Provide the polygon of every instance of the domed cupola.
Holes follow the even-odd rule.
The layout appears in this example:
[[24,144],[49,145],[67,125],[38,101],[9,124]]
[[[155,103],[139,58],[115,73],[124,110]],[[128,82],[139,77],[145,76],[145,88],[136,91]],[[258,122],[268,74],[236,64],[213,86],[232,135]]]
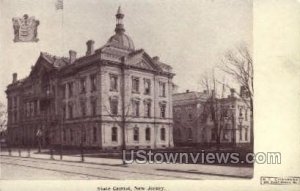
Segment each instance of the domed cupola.
[[124,14],[122,12],[121,7],[119,7],[116,16],[116,22],[115,35],[111,36],[108,41],[106,45],[107,45],[123,49],[134,50],[134,44],[132,40],[129,36],[125,34],[125,29],[123,23]]

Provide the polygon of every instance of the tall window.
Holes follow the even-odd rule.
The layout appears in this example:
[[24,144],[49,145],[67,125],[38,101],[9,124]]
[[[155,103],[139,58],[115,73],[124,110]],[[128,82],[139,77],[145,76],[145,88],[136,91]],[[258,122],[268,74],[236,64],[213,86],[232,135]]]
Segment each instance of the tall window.
[[139,141],[139,129],[140,128],[136,127],[134,129],[134,137],[133,135],[134,141]]
[[118,136],[117,127],[112,127],[112,141],[116,141],[115,142],[118,140]]
[[91,89],[92,93],[94,91],[96,91],[96,74],[94,74],[90,76],[91,85]]
[[93,127],[93,142],[97,142],[97,128],[95,127]]
[[241,142],[242,140],[242,127],[240,127],[239,135],[240,139]]
[[67,130],[63,129],[63,141],[66,142],[66,131]]
[[190,128],[186,129],[188,130],[188,139],[191,140],[192,140],[192,129]]
[[114,98],[111,98],[110,101],[110,111],[112,115],[117,115],[118,113],[118,99]]
[[139,93],[139,78],[137,77],[132,77],[132,92],[135,93]]
[[81,112],[82,116],[86,116],[86,101],[81,101],[80,106],[81,104]]
[[87,139],[86,130],[84,128],[82,131],[82,142],[85,143]]
[[92,99],[91,102],[91,112],[92,116],[96,116],[97,114],[97,100],[96,99]]
[[248,109],[246,107],[245,112],[245,121],[248,121]]
[[68,89],[69,97],[72,97],[73,95],[73,82],[69,82],[68,85]]
[[149,101],[145,102],[145,117],[149,117],[147,118],[151,117],[151,103],[152,102]]
[[72,129],[70,129],[70,141],[73,142],[74,136],[74,130]]
[[145,87],[144,92],[145,95],[150,95],[151,87],[151,83],[150,79],[144,79],[144,89]]
[[166,83],[162,82],[159,82],[159,96],[162,97],[166,97]]
[[86,78],[82,78],[81,77],[80,82],[81,93],[86,93]]
[[165,141],[166,139],[166,132],[165,128],[161,128],[160,131],[160,136],[162,141]]
[[114,74],[110,74],[110,91],[118,91],[118,76]]
[[62,97],[63,99],[66,98],[66,84],[65,84],[61,86]]
[[166,116],[166,104],[160,104],[160,116],[161,118],[165,118]]
[[133,116],[134,116],[138,117],[139,115],[139,106],[140,102],[136,100],[134,100],[132,101],[133,107]]
[[67,118],[66,117],[66,106],[64,104],[62,107],[62,111],[63,119]]
[[245,128],[245,141],[248,141],[248,128]]
[[145,131],[145,139],[146,141],[150,141],[151,137],[151,132],[149,127],[147,127]]
[[69,115],[69,119],[72,119],[73,117],[73,105],[69,104],[71,105],[68,105]]

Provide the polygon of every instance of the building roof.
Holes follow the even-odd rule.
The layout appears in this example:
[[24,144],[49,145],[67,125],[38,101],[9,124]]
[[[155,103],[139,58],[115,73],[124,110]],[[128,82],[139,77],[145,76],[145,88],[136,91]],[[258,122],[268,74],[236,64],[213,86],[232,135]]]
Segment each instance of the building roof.
[[209,94],[205,92],[201,92],[191,91],[190,92],[186,92],[173,94],[173,101],[174,105],[182,103],[192,102],[199,101],[206,101],[208,99],[209,95]]

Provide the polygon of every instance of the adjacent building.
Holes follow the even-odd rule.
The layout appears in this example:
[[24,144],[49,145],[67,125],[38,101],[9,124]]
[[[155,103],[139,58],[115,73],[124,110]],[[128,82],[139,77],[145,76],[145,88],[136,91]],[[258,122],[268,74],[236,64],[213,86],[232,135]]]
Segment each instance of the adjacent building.
[[250,143],[251,123],[250,101],[248,96],[244,90],[244,88],[241,88],[241,92],[238,96],[232,88],[231,93],[227,98],[212,99],[212,92],[192,92],[178,93],[173,95],[174,128],[174,144],[177,146],[182,146],[213,145],[219,143],[223,145],[241,145]]
[[101,48],[95,49],[93,40],[87,41],[86,55],[78,58],[75,50],[69,50],[69,57],[57,57],[42,51],[28,77],[21,80],[17,80],[17,73],[13,74],[13,82],[7,87],[8,111],[8,133],[10,144],[17,145],[35,145],[39,140],[45,145],[54,145],[77,146],[82,145],[104,149],[137,148],[156,148],[173,147],[173,136],[172,92],[173,86],[172,79],[174,75],[171,66],[164,63],[157,56],[152,57],[142,49],[136,49],[132,40],[125,32],[123,21],[124,15],[119,7],[116,17],[117,22],[115,32]]

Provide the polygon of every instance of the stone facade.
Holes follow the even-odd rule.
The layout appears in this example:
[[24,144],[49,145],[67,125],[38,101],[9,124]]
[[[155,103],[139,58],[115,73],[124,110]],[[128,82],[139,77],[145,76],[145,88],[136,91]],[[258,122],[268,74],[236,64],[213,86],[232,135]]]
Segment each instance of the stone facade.
[[179,146],[184,145],[207,145],[216,144],[219,139],[221,145],[241,145],[250,143],[251,124],[249,98],[240,95],[236,96],[234,92],[226,98],[216,99],[214,105],[220,117],[218,118],[219,128],[215,128],[212,115],[211,102],[211,93],[205,92],[189,92],[174,94],[173,99],[174,125],[174,144]]
[[156,148],[173,147],[173,135],[172,92],[173,86],[172,79],[174,75],[170,66],[161,62],[158,57],[150,57],[143,49],[135,50],[133,42],[130,37],[126,35],[122,20],[124,16],[120,8],[116,14],[117,22],[115,33],[104,46],[95,50],[93,40],[88,40],[86,55],[76,59],[76,51],[69,50],[69,58],[52,56],[46,53],[41,53],[29,76],[22,80],[18,80],[15,73],[13,83],[9,85],[6,92],[8,100],[8,131],[10,144],[36,144],[39,139],[44,144],[74,146],[82,145],[104,149],[137,148]]

